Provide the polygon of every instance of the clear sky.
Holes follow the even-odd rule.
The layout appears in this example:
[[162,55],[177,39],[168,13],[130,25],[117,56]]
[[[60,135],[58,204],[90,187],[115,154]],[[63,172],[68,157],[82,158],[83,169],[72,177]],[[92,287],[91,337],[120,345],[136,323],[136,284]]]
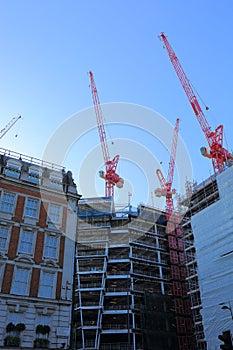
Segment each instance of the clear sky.
[[[211,162],[200,155],[199,148],[207,143],[184,93],[167,55],[158,36],[162,31],[166,34],[191,82],[210,109],[206,116],[212,129],[223,123],[226,137],[225,145],[230,151],[233,147],[232,135],[233,129],[231,104],[233,91],[233,25],[232,21],[233,5],[232,0],[213,1],[161,0],[127,1],[87,0],[83,1],[67,0],[0,0],[0,43],[1,47],[0,64],[0,101],[1,129],[5,126],[14,115],[21,114],[23,118],[1,140],[1,147],[42,159],[47,146],[54,134],[74,115],[79,115],[80,125],[87,130],[86,136],[71,145],[63,164],[71,170],[81,193],[85,196],[90,196],[88,181],[84,181],[82,165],[85,160],[96,158],[95,147],[99,142],[99,137],[96,129],[89,132],[87,121],[81,111],[93,106],[87,71],[92,70],[94,75],[101,103],[117,102],[134,104],[159,113],[170,125],[174,125],[176,118],[180,118],[180,136],[187,149],[193,170],[192,179],[200,183],[213,172]],[[133,192],[132,203],[147,202],[153,188],[159,186],[152,166],[161,163],[166,177],[169,152],[165,148],[153,143],[155,138],[166,138],[166,127],[157,131],[151,124],[152,139],[132,119],[129,126],[109,115],[104,115],[106,123],[110,122],[117,124],[108,128],[113,139],[122,138],[124,142],[115,142],[115,146],[131,139],[129,149],[134,149],[132,158],[123,155],[119,165],[119,174],[126,179],[126,186],[121,195],[121,201],[128,202],[128,192]],[[96,174],[98,169],[89,164],[89,176],[93,173],[97,194],[104,195],[104,185]],[[138,146],[145,147],[152,170],[144,169]],[[174,184],[179,192],[183,191],[179,182],[179,169],[176,169]],[[144,121],[146,131],[150,126],[146,114],[142,112],[140,122]],[[179,155],[180,167],[186,168],[186,160],[182,166],[182,155]],[[110,148],[112,158],[119,150]],[[99,167],[104,162],[100,154]],[[81,135],[77,124],[77,138]],[[60,147],[64,138],[61,132]],[[145,179],[153,182],[148,186]]]

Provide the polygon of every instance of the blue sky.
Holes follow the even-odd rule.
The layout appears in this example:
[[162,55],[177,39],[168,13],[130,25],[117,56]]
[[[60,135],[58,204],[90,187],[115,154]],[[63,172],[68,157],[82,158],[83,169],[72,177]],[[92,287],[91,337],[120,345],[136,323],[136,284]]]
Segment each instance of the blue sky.
[[[139,105],[158,112],[173,126],[177,117],[181,118],[180,127],[180,135],[189,153],[193,169],[193,179],[199,183],[212,173],[211,161],[200,156],[199,148],[207,143],[184,93],[162,44],[158,39],[158,35],[164,31],[175,51],[188,77],[210,109],[206,116],[212,129],[223,123],[227,142],[225,145],[230,151],[233,147],[232,136],[233,127],[231,105],[233,89],[232,45],[233,29],[232,19],[233,5],[232,0],[224,0],[220,2],[198,0],[194,2],[182,0],[113,1],[101,0],[97,1],[51,0],[0,0],[0,43],[1,47],[0,64],[0,95],[1,129],[15,114],[21,114],[24,119],[16,124],[1,141],[1,147],[42,159],[47,143],[68,118],[93,105],[89,85],[88,70],[93,71],[101,103],[121,102]],[[78,140],[67,155],[64,165],[70,169],[84,196],[88,193],[85,188],[88,184],[79,184],[80,165],[88,152],[99,143],[98,130],[93,130],[82,140]],[[163,166],[163,170],[166,176],[169,152],[160,145],[156,146],[151,139],[136,128],[125,128],[117,126],[109,127],[112,138],[129,138],[148,149]],[[146,202],[145,193],[147,185],[142,172],[134,159],[135,166],[123,159],[119,169],[132,185],[134,203]],[[98,194],[104,195],[104,185],[93,170]],[[175,174],[174,185],[179,188],[179,174]],[[128,192],[126,187],[122,199],[127,202]],[[156,178],[147,193],[154,187],[158,186]],[[145,128],[148,122],[145,117]],[[109,116],[105,116],[106,124]]]

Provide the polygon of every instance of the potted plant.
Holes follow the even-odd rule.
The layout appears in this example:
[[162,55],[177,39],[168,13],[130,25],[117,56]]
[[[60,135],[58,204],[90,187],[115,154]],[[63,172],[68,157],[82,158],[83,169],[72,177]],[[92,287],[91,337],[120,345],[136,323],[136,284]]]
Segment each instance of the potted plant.
[[44,325],[44,334],[48,334],[47,335],[50,333],[50,326],[48,325]]
[[4,341],[4,345],[6,346],[13,347],[19,347],[20,345],[20,338],[19,334],[26,329],[25,324],[21,323],[19,323],[16,325],[11,322],[9,323],[8,323],[6,327],[6,332],[9,334],[5,337]]
[[49,344],[50,343],[48,339],[42,338],[36,338],[34,341],[34,348],[48,348]]
[[4,346],[13,347],[19,347],[20,345],[20,338],[21,337],[17,336],[8,335],[4,340]]
[[48,336],[50,332],[50,327],[49,325],[45,325],[39,324],[36,328],[36,333],[38,336],[34,341],[34,348],[48,348],[50,341],[48,340]]
[[20,333],[21,332],[25,330],[26,328],[25,324],[23,323],[18,323],[17,325],[16,323],[15,330]]
[[40,325],[37,325],[36,329],[36,333],[39,334],[46,335],[47,333],[47,336],[50,332],[50,326],[48,325],[44,325],[38,324]]
[[40,325],[37,325],[36,330],[36,334],[43,334],[43,330],[44,326],[42,324],[38,324]]
[[7,324],[6,329],[7,333],[11,333],[11,332],[15,331],[15,325],[11,322]]

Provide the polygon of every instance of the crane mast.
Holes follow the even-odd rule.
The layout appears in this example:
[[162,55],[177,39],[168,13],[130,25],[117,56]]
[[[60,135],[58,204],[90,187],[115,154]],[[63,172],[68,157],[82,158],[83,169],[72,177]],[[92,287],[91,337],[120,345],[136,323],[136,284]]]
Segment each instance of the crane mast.
[[172,189],[171,188],[173,181],[174,173],[175,161],[177,145],[178,136],[179,128],[179,123],[180,121],[178,117],[176,120],[176,124],[174,129],[173,140],[172,144],[171,153],[170,157],[168,174],[167,183],[170,189]]
[[19,116],[13,117],[10,121],[0,132],[0,140],[13,126],[21,117],[20,114]]
[[156,174],[159,180],[161,187],[161,189],[157,189],[155,190],[155,194],[157,197],[164,196],[166,197],[166,213],[167,219],[168,221],[173,212],[174,208],[172,195],[176,193],[176,190],[172,188],[173,179],[174,175],[175,161],[177,145],[179,126],[179,118],[176,119],[176,124],[174,129],[173,136],[171,151],[169,165],[167,180],[167,182],[161,170],[159,169],[156,170]]
[[205,147],[201,147],[201,154],[206,157],[212,159],[213,168],[215,173],[223,171],[225,165],[228,160],[233,160],[233,155],[226,150],[223,146],[223,125],[219,125],[215,130],[216,131],[211,131],[211,128],[208,123],[201,107],[196,97],[189,81],[175,53],[167,39],[163,31],[160,36],[164,44],[176,73],[187,96],[195,115],[208,142],[209,150]]
[[105,179],[105,195],[114,197],[114,188],[115,184],[118,188],[123,188],[124,181],[116,172],[117,167],[119,159],[119,155],[116,155],[112,160],[110,159],[105,130],[103,120],[101,106],[99,101],[98,92],[94,81],[93,72],[89,71],[90,82],[91,84],[92,96],[97,122],[98,129],[103,156],[106,168],[106,172],[100,171],[100,177]]

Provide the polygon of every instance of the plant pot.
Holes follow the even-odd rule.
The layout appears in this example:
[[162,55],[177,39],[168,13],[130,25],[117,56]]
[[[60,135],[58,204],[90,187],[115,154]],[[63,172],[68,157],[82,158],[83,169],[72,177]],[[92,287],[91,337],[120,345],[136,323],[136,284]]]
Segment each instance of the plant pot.
[[19,347],[20,345],[20,337],[16,336],[7,336],[4,340],[4,346],[13,347]]
[[48,339],[40,338],[38,338],[34,340],[34,348],[48,348],[49,344],[50,343]]

